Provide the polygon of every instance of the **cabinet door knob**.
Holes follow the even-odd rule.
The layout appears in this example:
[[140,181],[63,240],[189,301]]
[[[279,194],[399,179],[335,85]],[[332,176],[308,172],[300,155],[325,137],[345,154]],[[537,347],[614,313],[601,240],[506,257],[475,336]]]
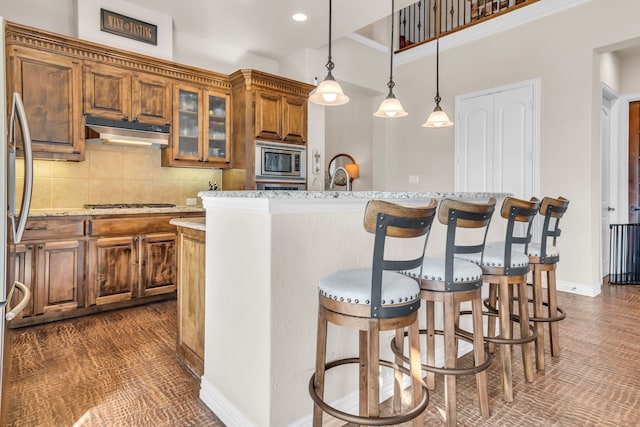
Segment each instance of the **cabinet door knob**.
[[39,246],[38,244],[38,249],[43,249],[44,247],[44,245],[40,244]]

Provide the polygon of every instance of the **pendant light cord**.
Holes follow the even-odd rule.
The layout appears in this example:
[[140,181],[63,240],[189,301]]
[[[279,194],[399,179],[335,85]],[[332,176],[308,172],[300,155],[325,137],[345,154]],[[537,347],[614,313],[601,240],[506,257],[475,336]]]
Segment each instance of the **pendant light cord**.
[[329,0],[329,30],[328,53],[328,61],[326,65],[326,67],[328,71],[328,76],[332,76],[331,71],[333,70],[334,66],[332,59],[331,49],[332,49],[331,45],[332,39],[332,0]]
[[435,98],[436,106],[439,107],[439,103],[441,100],[439,93],[439,42],[440,26],[438,9],[436,4],[434,4],[434,16],[436,27],[436,94]]
[[395,19],[394,14],[394,9],[395,11],[394,4],[395,0],[392,0],[391,23],[391,29],[390,52],[390,76],[389,81],[387,85],[389,89],[389,94],[392,94],[392,90],[395,85],[393,81],[393,57],[394,35],[394,23]]

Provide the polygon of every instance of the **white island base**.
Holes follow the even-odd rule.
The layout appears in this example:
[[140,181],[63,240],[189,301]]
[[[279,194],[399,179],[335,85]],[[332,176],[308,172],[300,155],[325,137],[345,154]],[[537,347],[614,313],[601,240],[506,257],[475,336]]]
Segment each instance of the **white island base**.
[[[343,192],[301,192],[259,191],[233,192],[200,192],[206,212],[205,356],[200,397],[227,426],[281,427],[311,425],[313,403],[308,393],[308,381],[314,370],[317,320],[318,286],[319,279],[337,270],[371,265],[374,236],[364,231],[363,216],[367,201],[375,198],[422,206],[430,198],[454,197],[484,200],[491,196],[502,198],[502,194]],[[357,367],[349,366],[334,369],[327,374],[326,401],[337,403],[341,409],[357,413]],[[329,325],[327,360],[357,355],[358,332]],[[428,254],[437,255],[444,253],[445,226],[434,223],[427,249]],[[391,394],[391,372],[383,372],[383,393]],[[390,339],[381,338],[383,356],[391,360],[391,353],[386,344]],[[500,228],[495,232],[496,240],[504,231]]]

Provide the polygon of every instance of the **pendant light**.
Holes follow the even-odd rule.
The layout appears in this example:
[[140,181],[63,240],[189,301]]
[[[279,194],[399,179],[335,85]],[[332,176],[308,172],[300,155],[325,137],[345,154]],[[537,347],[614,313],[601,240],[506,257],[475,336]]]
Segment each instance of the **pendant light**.
[[345,104],[350,100],[344,93],[338,82],[336,82],[332,74],[334,66],[331,55],[331,40],[332,18],[332,0],[329,0],[329,33],[328,56],[328,61],[326,66],[328,73],[324,80],[312,93],[309,98],[310,101],[315,104],[327,106],[336,106]]
[[403,117],[409,115],[403,108],[400,102],[393,93],[393,88],[395,84],[393,80],[393,54],[394,32],[394,23],[395,19],[394,14],[394,0],[392,0],[391,23],[390,54],[390,77],[387,86],[389,88],[389,92],[386,98],[381,103],[377,111],[373,115],[377,117],[388,118]]
[[423,127],[437,127],[435,128],[452,126],[454,123],[449,118],[447,114],[441,109],[440,104],[441,98],[439,94],[439,36],[440,32],[439,9],[434,8],[436,24],[437,25],[436,32],[436,95],[434,99],[436,104],[434,110],[429,116],[427,120],[423,125]]

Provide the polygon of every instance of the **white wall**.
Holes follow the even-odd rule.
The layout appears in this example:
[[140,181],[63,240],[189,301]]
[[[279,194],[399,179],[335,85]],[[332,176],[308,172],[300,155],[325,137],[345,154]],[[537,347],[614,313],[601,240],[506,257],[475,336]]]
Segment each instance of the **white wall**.
[[71,36],[76,36],[76,25],[75,4],[75,0],[57,0],[53,1],[45,0],[2,0],[0,3],[0,16],[3,16],[6,20],[61,34]]
[[620,93],[629,94],[635,94],[640,93],[640,50],[637,55],[623,57],[621,64],[621,74]]
[[[179,63],[198,67],[222,73],[229,74],[241,68],[252,68],[271,73],[277,74],[279,65],[277,61],[257,55],[231,49],[226,46],[173,30],[173,61]],[[78,33],[76,13],[76,2],[79,2],[83,23],[87,20],[86,16],[91,13],[87,9],[85,0],[1,0],[0,5],[0,15],[9,21],[73,37],[78,37]],[[128,50],[133,50],[130,45],[133,41],[108,34],[110,42],[98,41],[111,46]],[[107,8],[110,3],[105,0],[90,0],[98,11],[102,2]],[[116,4],[141,9],[137,6],[119,0]],[[148,52],[142,52],[154,56],[168,58],[164,53],[155,55]],[[99,20],[95,24],[99,30]]]
[[[594,50],[639,38],[640,28],[634,19],[640,11],[640,3],[635,0],[592,1],[517,27],[455,47],[447,46],[446,37],[441,40],[440,71],[440,90],[443,108],[451,114],[454,110],[454,96],[525,80],[540,78],[541,86],[541,196],[564,196],[571,200],[569,211],[562,224],[563,233],[559,243],[563,255],[557,275],[567,289],[586,293],[597,292],[601,281],[599,269],[600,168],[599,149],[600,54]],[[395,67],[396,94],[410,115],[400,124],[387,125],[385,144],[375,143],[373,156],[384,170],[374,172],[386,176],[381,189],[398,190],[452,190],[453,183],[454,132],[452,128],[435,130],[422,128],[421,124],[433,107],[435,84],[435,59],[432,55]],[[346,77],[363,73],[363,65],[355,61],[341,62]],[[631,86],[627,74],[639,69],[626,61],[620,78],[623,91]],[[350,119],[345,117],[341,121],[328,123],[328,127],[352,126]],[[420,184],[409,185],[407,177],[412,174],[419,174]]]

